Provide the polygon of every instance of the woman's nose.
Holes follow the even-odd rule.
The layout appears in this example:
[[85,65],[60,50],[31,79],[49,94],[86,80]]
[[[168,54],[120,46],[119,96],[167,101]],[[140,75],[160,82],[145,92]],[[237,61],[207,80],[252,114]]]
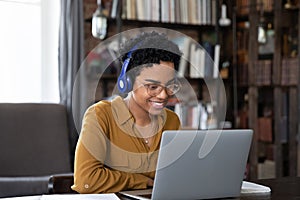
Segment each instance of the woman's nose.
[[157,95],[157,97],[163,99],[167,99],[169,96],[167,92],[165,87],[164,87],[161,92]]

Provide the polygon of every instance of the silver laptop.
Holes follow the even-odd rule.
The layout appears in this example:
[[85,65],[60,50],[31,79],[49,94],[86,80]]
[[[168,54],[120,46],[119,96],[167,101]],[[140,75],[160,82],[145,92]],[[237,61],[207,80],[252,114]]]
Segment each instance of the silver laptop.
[[122,191],[121,194],[138,199],[161,199],[165,200],[170,199],[203,199],[218,198],[235,197],[240,196],[242,182],[244,177],[248,155],[252,139],[253,131],[249,129],[233,130],[188,130],[164,131],[162,137],[153,189],[149,190],[144,190]]

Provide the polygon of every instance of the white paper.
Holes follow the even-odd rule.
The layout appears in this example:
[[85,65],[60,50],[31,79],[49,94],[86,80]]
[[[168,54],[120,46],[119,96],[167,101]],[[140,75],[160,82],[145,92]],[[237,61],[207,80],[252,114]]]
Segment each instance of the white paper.
[[241,194],[267,194],[271,192],[271,189],[269,187],[262,185],[251,182],[245,181],[243,181],[241,189]]
[[56,199],[63,200],[119,200],[119,199],[116,194],[112,193],[108,193],[104,194],[63,194],[57,195],[59,194],[47,195],[42,195],[41,200],[58,200]]

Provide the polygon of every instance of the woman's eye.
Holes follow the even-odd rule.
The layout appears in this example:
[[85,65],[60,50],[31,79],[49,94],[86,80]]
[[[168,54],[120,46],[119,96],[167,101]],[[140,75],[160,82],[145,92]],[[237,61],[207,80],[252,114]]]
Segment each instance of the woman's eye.
[[156,90],[158,87],[158,85],[148,85],[148,88],[151,90]]

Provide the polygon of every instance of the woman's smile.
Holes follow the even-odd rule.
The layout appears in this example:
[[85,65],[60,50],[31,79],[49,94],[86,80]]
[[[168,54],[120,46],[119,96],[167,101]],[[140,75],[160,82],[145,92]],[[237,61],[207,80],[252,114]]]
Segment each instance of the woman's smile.
[[148,100],[149,104],[150,102],[151,107],[153,107],[155,109],[162,109],[166,106],[167,102],[168,101],[162,101]]

